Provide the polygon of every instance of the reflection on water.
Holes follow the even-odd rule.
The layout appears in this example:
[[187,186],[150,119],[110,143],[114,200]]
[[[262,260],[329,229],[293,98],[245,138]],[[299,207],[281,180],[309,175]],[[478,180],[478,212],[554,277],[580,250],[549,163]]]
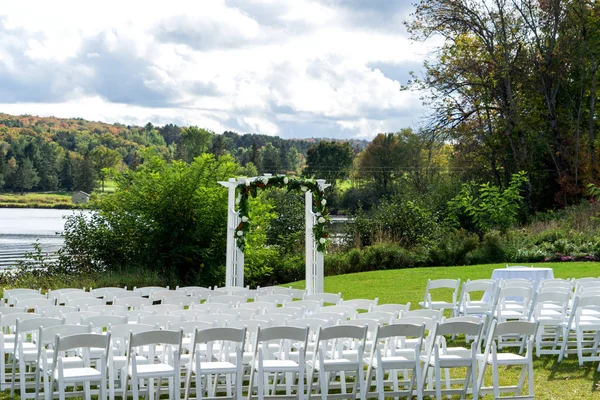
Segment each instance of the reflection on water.
[[83,212],[88,213],[89,211],[74,210],[28,209],[0,208],[0,251],[15,251],[17,252],[31,250],[33,244],[38,240],[44,251],[55,251],[61,247],[63,243],[62,237],[58,235],[64,228],[65,216]]

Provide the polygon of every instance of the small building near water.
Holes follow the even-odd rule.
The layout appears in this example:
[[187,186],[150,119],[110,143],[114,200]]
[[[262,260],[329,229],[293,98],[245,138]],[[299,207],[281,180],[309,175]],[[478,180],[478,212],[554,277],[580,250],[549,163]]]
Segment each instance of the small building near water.
[[87,203],[89,199],[90,195],[82,191],[77,191],[72,194],[72,203],[75,204],[80,204]]

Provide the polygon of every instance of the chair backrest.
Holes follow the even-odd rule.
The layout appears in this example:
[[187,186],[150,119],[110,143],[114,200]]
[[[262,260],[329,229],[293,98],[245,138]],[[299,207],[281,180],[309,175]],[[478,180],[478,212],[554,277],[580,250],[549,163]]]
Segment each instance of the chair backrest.
[[189,336],[193,335],[197,329],[201,330],[204,329],[212,328],[215,326],[211,322],[201,321],[178,321],[171,324],[166,328],[169,330],[182,330],[184,335]]
[[218,327],[224,327],[231,321],[235,318],[234,316],[223,314],[207,314],[209,315],[205,315],[196,317],[196,321],[202,321],[209,322]]
[[444,314],[444,309],[435,310],[427,309],[423,309],[419,310],[411,310],[406,312],[402,312],[399,319],[402,319],[408,317],[423,317],[434,318],[440,321]]
[[170,330],[153,330],[151,331],[146,331],[135,333],[130,333],[128,352],[128,363],[134,353],[133,348],[137,348],[141,346],[150,346],[149,351],[150,357],[148,358],[153,359],[154,352],[157,345],[164,346],[172,346],[178,354],[181,354],[182,346],[183,331],[181,330],[176,331]]
[[103,315],[127,315],[128,310],[126,306],[120,305],[97,305],[93,306],[88,306],[85,311],[101,313],[99,314]]
[[460,285],[460,279],[438,279],[434,280],[428,279],[425,292],[423,304],[423,308],[431,308],[429,304],[433,301],[431,292],[432,290],[445,289],[451,290],[451,304],[456,304]]
[[185,286],[181,287],[177,285],[175,291],[181,292],[188,296],[195,295],[201,295],[205,293],[206,293],[207,296],[212,291],[210,288],[199,286]]
[[189,306],[194,303],[198,303],[199,305],[201,299],[199,297],[185,296],[168,296],[160,298],[161,304],[159,305],[176,305],[182,308],[185,306]]
[[209,303],[229,303],[234,305],[238,303],[246,303],[248,299],[244,296],[233,295],[213,296],[212,295],[207,298],[206,302]]
[[169,290],[169,286],[164,287],[156,286],[145,286],[143,287],[134,287],[132,291],[136,291],[141,292],[143,297],[149,297],[150,293],[153,291]]
[[101,332],[108,328],[109,326],[114,325],[128,324],[128,316],[108,315],[92,315],[92,316],[81,317],[81,325],[89,325],[92,332]]
[[103,349],[102,350],[100,358],[102,359],[101,363],[105,369],[107,365],[107,359],[110,349],[111,334],[109,332],[105,334],[99,334],[87,333],[73,334],[66,336],[56,335],[54,348],[55,354],[52,365],[52,375],[56,376],[57,367],[60,363],[61,354],[71,350],[80,349],[80,353],[82,356],[85,366],[90,366],[90,355],[89,350],[93,348]]
[[336,304],[340,303],[341,297],[341,292],[336,294],[332,293],[321,293],[307,294],[304,296],[304,300],[314,300],[321,301],[324,303],[328,303],[338,305]]
[[53,305],[51,306],[39,307],[34,309],[34,313],[48,317],[62,317],[63,314],[70,312],[75,312],[78,310],[74,307],[68,306],[57,306]]
[[23,320],[17,319],[16,323],[14,347],[15,355],[17,352],[17,348],[20,343],[27,342],[32,342],[37,339],[40,328],[43,328],[64,325],[64,319],[54,318],[38,317],[40,318],[30,318]]
[[[483,326],[483,320],[479,319],[479,322],[474,321],[470,320],[466,320],[462,319],[464,317],[447,318],[444,322],[438,323],[435,333],[438,336],[445,336],[461,334],[472,336],[479,338],[481,334]],[[457,320],[455,318],[460,318],[462,320]]]
[[506,322],[501,322],[496,324],[493,335],[496,337],[506,335],[523,335],[532,336],[536,333],[537,325],[535,322],[523,321],[508,321]]
[[410,301],[405,304],[401,304],[397,303],[387,304],[376,305],[372,307],[370,311],[377,311],[392,312],[396,314],[397,317],[401,312],[405,312],[410,310],[411,305]]
[[499,292],[498,297],[498,303],[502,303],[507,300],[512,301],[518,301],[522,303],[527,304],[532,300],[533,288],[532,286],[527,287],[515,286],[511,286],[507,287],[502,287]]
[[237,308],[243,310],[259,310],[259,313],[263,313],[266,310],[272,310],[277,309],[277,304],[272,302],[260,301],[253,301],[255,302],[247,303],[243,303],[239,304]]
[[[277,342],[281,350],[273,354],[280,359],[287,359],[293,343],[295,347],[299,348],[298,352],[303,359],[306,354],[306,350],[308,346],[309,329],[308,326],[303,327],[285,326],[277,326],[264,328],[258,327],[254,347],[254,355],[256,356],[261,346],[267,348],[264,343],[271,342]],[[263,355],[269,354],[269,352],[264,352]]]
[[324,319],[329,321],[334,325],[346,320],[347,320],[347,316],[345,312],[323,312],[322,311],[312,314],[311,314],[309,318],[318,319]]
[[63,325],[59,325],[48,327],[39,327],[37,339],[38,347],[38,354],[40,354],[42,347],[55,344],[55,337],[58,335],[63,336],[67,336],[73,334],[90,333],[89,326],[80,325],[76,324],[65,324]]
[[141,292],[137,291],[132,291],[120,289],[116,290],[112,290],[106,291],[104,299],[108,302],[112,302],[114,305],[116,299],[137,298],[141,298],[142,296]]
[[40,315],[30,313],[26,313],[22,311],[17,313],[3,313],[4,310],[0,309],[0,328],[7,333],[11,331],[16,325],[17,320],[23,321],[27,319],[35,318],[39,318]]
[[168,314],[173,311],[184,310],[183,304],[157,304],[155,305],[149,305],[141,307],[141,311],[145,311],[150,312],[153,314]]
[[189,309],[200,310],[204,310],[208,312],[209,313],[216,313],[220,312],[224,310],[227,310],[232,308],[231,304],[227,303],[204,303],[200,304],[192,304]]
[[380,320],[383,324],[388,324],[394,319],[398,316],[397,314],[392,312],[378,311],[371,311],[364,313],[360,314],[359,313],[357,318],[364,319],[370,319],[368,318]]
[[311,313],[317,312],[323,305],[323,302],[320,300],[296,300],[292,301],[283,303],[285,308],[293,307],[300,308],[298,307],[304,308],[306,312]]
[[65,320],[65,324],[79,324],[81,323],[81,319],[90,316],[96,316],[101,314],[94,312],[81,311],[77,311],[77,312],[66,313],[62,315]]
[[88,306],[102,305],[106,304],[104,300],[89,296],[85,296],[83,297],[79,297],[73,298],[67,297],[65,300],[65,305],[69,306],[73,306],[80,310],[85,310]]
[[500,283],[500,287],[503,289],[506,288],[519,287],[523,287],[527,288],[529,287],[533,287],[533,283],[531,280],[520,278],[510,278],[506,279],[502,279]]
[[170,315],[161,315],[141,316],[138,318],[138,322],[144,324],[149,324],[154,325],[166,329],[168,325],[172,325],[178,322],[183,322],[182,316]]
[[26,311],[34,309],[39,307],[43,307],[54,306],[54,300],[43,297],[41,298],[35,298],[19,299],[15,301],[14,307],[22,309]]
[[288,326],[299,327],[308,327],[310,332],[316,333],[320,327],[326,327],[334,325],[332,319],[319,318],[315,318],[311,317],[309,318],[305,318],[293,320],[288,321]]
[[431,331],[435,328],[438,321],[440,320],[435,317],[419,316],[412,316],[406,317],[402,316],[402,317],[394,320],[390,323],[394,325],[397,324],[406,324],[421,325],[425,325],[426,331]]
[[318,337],[318,341],[328,340],[341,338],[345,338],[361,340],[364,343],[366,340],[368,330],[368,326],[364,325],[363,326],[349,325],[338,325],[334,326],[319,329]]
[[113,305],[123,305],[131,309],[139,309],[143,306],[153,305],[153,300],[149,298],[143,297],[125,297],[123,298],[117,298],[113,299]]
[[377,305],[378,303],[378,298],[374,298],[376,299],[359,299],[343,300],[339,303],[342,305],[354,307],[356,311],[360,310],[369,311],[373,307]]
[[274,304],[281,305],[287,302],[291,302],[294,298],[293,295],[276,293],[277,294],[260,294],[256,296],[255,297],[255,301],[274,303]]
[[374,343],[390,338],[399,337],[404,337],[420,338],[422,343],[425,333],[425,324],[396,323],[384,326],[380,326],[376,333]]
[[97,288],[90,288],[89,293],[93,296],[99,298],[106,298],[107,291],[108,292],[115,292],[121,290],[127,290],[127,287],[101,287]]
[[302,299],[306,295],[306,291],[302,289],[286,288],[276,287],[278,288],[272,288],[270,292],[274,294],[279,294],[290,295],[295,299]]
[[351,306],[341,305],[335,305],[333,306],[324,306],[318,311],[319,313],[326,312],[332,313],[330,312],[344,313],[348,317],[346,318],[352,319],[356,317],[357,313],[356,309],[355,308]]
[[246,337],[246,327],[239,328],[218,327],[214,328],[202,329],[197,329],[194,336],[190,352],[195,352],[197,344],[207,344],[213,342],[229,342],[237,344],[240,351],[244,348]]

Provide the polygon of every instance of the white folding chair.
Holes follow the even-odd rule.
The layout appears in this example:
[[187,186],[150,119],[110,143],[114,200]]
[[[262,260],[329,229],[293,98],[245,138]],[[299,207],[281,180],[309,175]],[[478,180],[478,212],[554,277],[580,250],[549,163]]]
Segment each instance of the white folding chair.
[[[311,397],[313,385],[323,400],[329,398],[329,391],[334,385],[335,377],[340,376],[339,385],[334,388],[341,390],[341,394],[356,397],[358,392],[361,400],[366,398],[363,366],[364,346],[367,339],[368,326],[339,325],[319,329],[316,350],[312,361],[307,364],[312,369],[308,376],[308,385],[307,396]],[[343,352],[350,342],[357,351],[356,359],[352,360],[343,357]],[[347,393],[346,374],[354,375],[354,380],[352,384],[352,393]],[[312,383],[316,372],[317,374],[317,383]]]
[[[428,279],[423,302],[419,302],[420,306],[425,309],[438,309],[455,310],[460,284],[460,279],[440,279],[434,280]],[[447,291],[451,291],[450,301],[447,300]],[[438,298],[443,296],[446,300],[438,300]],[[434,301],[433,294],[434,292],[436,296]]]
[[[252,400],[254,387],[254,378],[257,374],[257,396],[259,400],[263,400],[270,382],[271,390],[267,395],[271,398],[276,397],[277,391],[282,390],[278,386],[280,373],[285,383],[285,398],[292,396],[293,387],[297,388],[295,394],[298,399],[304,399],[305,364],[306,350],[308,343],[309,327],[280,326],[261,329],[259,326],[253,352],[254,354],[248,391],[248,398]],[[272,343],[276,345],[278,350],[274,352],[268,351]],[[269,374],[273,374],[272,380],[268,378]]]
[[[490,335],[485,353],[478,356],[479,368],[479,377],[478,382],[479,394],[493,393],[494,399],[501,399],[506,397],[500,397],[500,393],[510,392],[514,392],[516,396],[510,398],[529,399],[534,400],[534,376],[532,354],[533,340],[537,327],[537,323],[525,321],[515,321],[503,322],[496,325],[495,320],[490,331]],[[511,336],[513,337],[522,336],[526,338],[526,352],[524,356],[506,352],[498,353],[496,341],[503,336]],[[500,386],[499,381],[499,366],[507,366],[510,365],[520,365],[522,368],[518,383],[512,386]],[[492,366],[493,387],[484,387],[485,369],[488,364]],[[528,396],[521,396],[526,374],[528,378],[528,387],[529,391]]]
[[[483,320],[474,321],[465,319],[465,317],[455,317],[438,324],[434,329],[433,344],[430,348],[426,357],[424,379],[433,370],[435,381],[435,395],[438,400],[442,400],[442,394],[459,395],[464,398],[468,392],[470,387],[473,398],[478,399],[477,374],[477,355],[481,353],[480,338],[483,328]],[[470,336],[475,338],[469,348],[447,347],[447,340],[458,335]],[[450,378],[450,368],[457,368],[466,369],[465,378],[457,380]],[[442,368],[446,373],[446,388],[442,389]],[[463,382],[463,388],[454,388],[450,385]]]
[[[156,389],[156,399],[160,399],[161,385],[161,379],[167,378],[169,382],[169,398],[180,399],[180,356],[182,349],[182,331],[155,330],[135,333],[131,333],[129,339],[127,365],[125,369],[127,373],[123,387],[127,388],[128,380],[131,379],[132,394],[134,399],[138,399],[140,392],[145,392],[147,397],[153,397]],[[147,354],[148,363],[139,364],[136,355]],[[157,357],[157,347],[161,347],[159,357]],[[158,382],[155,389],[154,384],[155,378]],[[142,382],[148,383],[142,387]]]
[[535,294],[532,306],[531,320],[538,323],[535,339],[536,354],[538,357],[542,354],[560,354],[560,348],[562,329],[562,325],[568,321],[567,307],[569,303],[570,296],[570,292],[550,291],[546,291],[542,289],[539,293]]
[[[219,327],[200,330],[196,330],[190,351],[192,359],[188,365],[185,392],[185,400],[189,399],[191,389],[191,381],[193,373],[196,379],[195,392],[197,399],[214,398],[221,390],[218,384],[220,375],[226,375],[226,396],[233,399],[241,399],[242,393],[242,387],[243,369],[242,356],[246,334],[246,328],[233,328]],[[235,384],[231,381],[235,377]],[[199,350],[201,346],[204,351]],[[208,398],[204,395],[206,391]],[[235,388],[234,393],[232,383]]]
[[38,318],[41,316],[36,314],[21,312],[15,312],[8,308],[0,310],[0,390],[8,389],[10,383],[6,380],[7,367],[6,369],[7,363],[12,366],[12,358],[14,357],[15,329],[17,320],[23,321],[27,319]]
[[[86,400],[91,400],[91,391],[90,387],[92,382],[98,382],[98,398],[103,400],[106,399],[107,389],[107,373],[109,366],[111,357],[110,346],[110,333],[104,334],[93,334],[76,334],[63,337],[57,334],[54,348],[55,354],[52,366],[51,383],[50,388],[53,388],[55,383],[58,387],[58,393],[60,400],[65,400],[65,390],[67,386],[76,386],[82,383],[84,384],[84,395]],[[63,354],[76,350],[82,354],[83,366],[66,368],[63,362]],[[91,349],[101,349],[103,356],[96,360],[96,365],[92,367],[90,361],[89,353]],[[47,399],[54,397],[52,393],[46,393]]]
[[[369,360],[366,382],[367,390],[371,387],[372,378],[375,373],[376,385],[376,393],[380,400],[390,396],[406,396],[410,399],[416,386],[417,399],[421,400],[423,396],[423,386],[421,360],[421,353],[423,349],[423,344],[425,325],[407,324],[394,324],[385,326],[380,326],[376,332],[373,343],[374,343]],[[406,370],[411,370],[410,379],[407,379]],[[413,343],[410,347],[406,347],[407,340]],[[399,379],[400,370],[403,374],[403,379]],[[401,385],[405,388],[400,390]],[[390,390],[386,391],[387,386]]]
[[600,335],[600,296],[591,296],[587,297],[578,297],[577,305],[572,311],[574,318],[571,329],[575,330],[577,346],[578,364],[582,367],[584,362],[593,361],[591,362],[600,361],[599,347]]
[[[56,353],[54,347],[57,335],[64,336],[79,334],[89,333],[89,326],[65,324],[48,327],[40,327],[37,336],[37,359],[35,373],[35,399],[41,398],[40,393],[40,387],[44,387],[44,398],[52,396],[51,387],[52,367]],[[84,365],[83,360],[78,354],[73,354],[62,358],[62,364],[66,367],[81,367]]]
[[14,398],[14,394],[16,383],[16,372],[18,368],[20,393],[21,399],[32,398],[33,393],[27,393],[26,388],[34,388],[34,381],[28,382],[28,379],[33,377],[31,373],[27,373],[27,370],[34,371],[36,367],[37,358],[37,345],[36,341],[40,327],[48,327],[62,325],[64,321],[58,318],[40,317],[35,318],[30,318],[23,320],[17,319],[16,323],[15,334],[16,338],[14,345],[12,363],[11,398]]
[[[109,370],[109,380],[113,382],[112,386],[109,385],[110,392],[109,394],[111,399],[114,399],[115,392],[119,393],[121,397],[126,398],[125,378],[127,374],[126,370],[128,355],[127,356],[128,342],[130,334],[156,330],[153,325],[141,324],[121,324],[119,325],[112,325],[108,328],[111,334],[111,346],[113,353],[113,368]],[[140,354],[131,355],[136,358],[137,365],[149,363],[148,358]],[[116,387],[114,383],[119,382],[120,386]]]

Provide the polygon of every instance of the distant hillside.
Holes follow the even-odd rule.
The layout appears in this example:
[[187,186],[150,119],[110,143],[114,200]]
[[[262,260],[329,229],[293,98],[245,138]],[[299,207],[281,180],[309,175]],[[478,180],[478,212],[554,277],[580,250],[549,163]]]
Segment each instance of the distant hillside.
[[[155,126],[149,123],[142,127],[116,123],[110,124],[75,118],[67,119],[26,115],[17,116],[0,113],[0,189],[7,191],[21,191],[90,190],[112,168],[134,168],[142,162],[145,150],[150,149],[167,159],[186,159],[185,155],[190,153],[182,139],[182,133],[188,128],[175,125]],[[258,134],[242,134],[228,131],[218,134],[199,128],[206,141],[204,150],[218,154],[230,153],[244,166],[251,162],[258,172],[265,170],[271,172],[301,171],[308,148],[322,140],[333,140],[320,138],[300,139],[290,139]],[[351,139],[350,143],[356,153],[363,151],[369,141]]]

